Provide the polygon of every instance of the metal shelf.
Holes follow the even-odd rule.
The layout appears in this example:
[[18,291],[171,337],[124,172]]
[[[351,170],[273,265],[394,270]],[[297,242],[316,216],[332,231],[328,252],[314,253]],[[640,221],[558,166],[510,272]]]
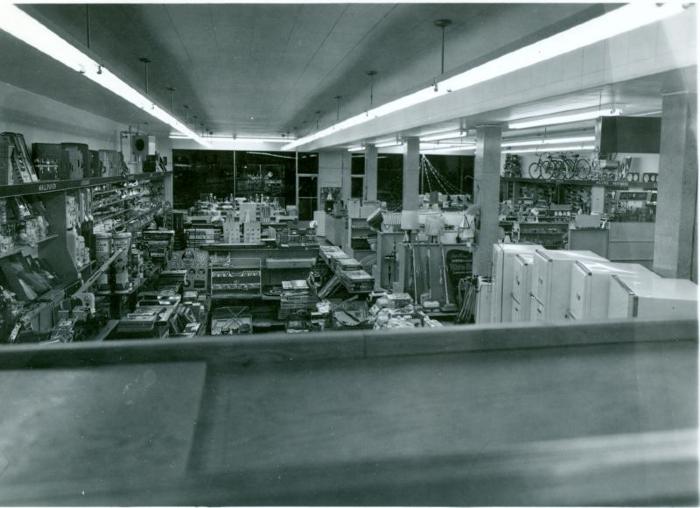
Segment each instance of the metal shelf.
[[134,175],[107,177],[98,177],[86,178],[78,180],[50,180],[21,184],[5,186],[0,186],[0,198],[18,196],[49,193],[82,189],[102,185],[132,181],[153,181],[163,179],[166,173],[141,173],[143,174]]
[[501,182],[512,183],[518,183],[538,185],[545,185],[556,186],[565,185],[591,187],[592,186],[600,186],[620,188],[625,188],[629,187],[629,183],[625,181],[621,182],[602,182],[591,180],[572,180],[542,179],[538,179],[519,177],[501,177]]
[[0,253],[0,259],[11,256],[18,253],[23,253],[28,252],[29,249],[33,249],[40,244],[54,239],[59,236],[56,234],[52,234],[38,241],[37,241],[36,245],[23,245],[17,246],[10,250],[4,253]]

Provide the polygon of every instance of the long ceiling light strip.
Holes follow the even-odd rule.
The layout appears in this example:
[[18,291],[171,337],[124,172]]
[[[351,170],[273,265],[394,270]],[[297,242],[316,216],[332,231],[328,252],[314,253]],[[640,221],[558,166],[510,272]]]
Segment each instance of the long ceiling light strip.
[[[232,136],[207,136],[203,139],[210,143],[225,142],[242,142],[265,143],[288,143],[291,138],[271,137],[246,137],[236,136],[235,138]],[[175,140],[185,140],[190,139],[190,137],[180,133],[174,133],[170,133],[169,138]]]
[[420,142],[420,149],[453,149],[451,148],[460,149],[475,149],[477,144],[473,143],[461,143],[463,144],[455,143],[426,143]]
[[653,23],[682,12],[684,8],[681,2],[671,2],[660,4],[649,2],[635,2],[621,7],[588,21],[532,44],[519,49],[437,83],[435,87],[429,86],[361,114],[356,115],[338,123],[285,145],[283,149],[290,150],[355,126],[407,108],[527,67]]
[[379,148],[383,148],[403,145],[403,141],[397,141],[393,140],[395,141],[390,141],[378,143],[375,144],[375,147]]
[[604,116],[618,116],[622,114],[622,110],[611,108],[600,109],[549,116],[531,119],[518,120],[508,123],[508,129],[524,129],[528,128],[578,122],[581,121],[592,120]]
[[89,79],[108,90],[202,145],[208,147],[208,142],[166,111],[158,106],[150,99],[139,92],[87,55],[17,7],[11,4],[0,2],[0,29],[10,34],[72,69],[82,74]]
[[504,140],[501,145],[503,148],[510,147],[535,146],[556,144],[577,143],[582,142],[580,143],[595,141],[595,135],[589,136],[565,137],[557,138],[526,140]]
[[419,152],[435,152],[439,153],[446,152],[474,152],[476,147],[452,147],[450,148],[421,148]]
[[505,154],[528,153],[539,153],[554,152],[577,151],[591,151],[595,150],[595,145],[589,145],[579,144],[581,145],[563,146],[549,146],[533,148],[522,148],[520,149],[516,148],[504,150],[501,152]]
[[435,134],[426,136],[421,136],[420,139],[422,141],[436,141],[441,140],[454,139],[464,137],[468,134],[463,131],[450,131],[439,134]]

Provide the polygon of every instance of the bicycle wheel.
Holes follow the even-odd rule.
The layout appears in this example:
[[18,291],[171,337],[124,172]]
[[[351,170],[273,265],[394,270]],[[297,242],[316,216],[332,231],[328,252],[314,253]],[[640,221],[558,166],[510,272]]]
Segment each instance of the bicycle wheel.
[[574,161],[570,159],[563,158],[559,160],[561,161],[562,178],[565,180],[573,180],[576,176],[576,170],[574,166]]
[[582,179],[586,179],[590,176],[591,172],[591,165],[586,159],[580,158],[576,160],[575,167],[575,172],[578,178]]
[[538,160],[537,162],[533,162],[529,165],[528,170],[529,177],[534,179],[538,179],[542,178],[542,171],[541,164]]
[[548,179],[554,179],[556,171],[556,167],[552,160],[544,160],[542,163],[542,168],[543,178]]
[[560,180],[564,179],[566,170],[564,164],[561,159],[554,159],[549,162],[551,170],[551,178],[556,180]]

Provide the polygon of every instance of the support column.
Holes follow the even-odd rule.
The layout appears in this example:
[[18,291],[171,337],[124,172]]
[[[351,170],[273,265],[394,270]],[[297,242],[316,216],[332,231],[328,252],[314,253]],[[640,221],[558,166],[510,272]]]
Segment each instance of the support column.
[[365,146],[364,167],[364,201],[377,201],[377,173],[378,169],[377,150],[376,146],[373,144],[368,144]]
[[352,188],[351,153],[344,149],[339,155],[341,178],[341,198],[346,205],[351,197]]
[[417,210],[419,205],[418,200],[419,190],[420,168],[419,137],[409,137],[404,139],[403,166],[402,210]]
[[501,152],[501,126],[486,125],[477,127],[476,134],[476,145],[474,175],[474,200],[480,211],[480,225],[477,235],[477,243],[473,258],[473,273],[484,276],[490,276],[491,270],[493,244],[497,243],[499,223],[498,219]]
[[695,131],[697,124],[697,95],[693,93],[679,92],[663,95],[656,221],[655,228],[653,270],[662,276],[691,279],[697,282],[695,240],[697,221],[697,188],[698,180],[697,141]]

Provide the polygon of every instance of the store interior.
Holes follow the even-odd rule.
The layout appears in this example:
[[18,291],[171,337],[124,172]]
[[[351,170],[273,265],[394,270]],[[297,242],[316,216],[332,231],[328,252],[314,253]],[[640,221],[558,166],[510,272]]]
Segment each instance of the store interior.
[[0,504],[489,505],[692,504],[697,501],[697,72],[695,4],[623,4],[26,4],[0,4],[0,382],[7,434],[0,434]]

